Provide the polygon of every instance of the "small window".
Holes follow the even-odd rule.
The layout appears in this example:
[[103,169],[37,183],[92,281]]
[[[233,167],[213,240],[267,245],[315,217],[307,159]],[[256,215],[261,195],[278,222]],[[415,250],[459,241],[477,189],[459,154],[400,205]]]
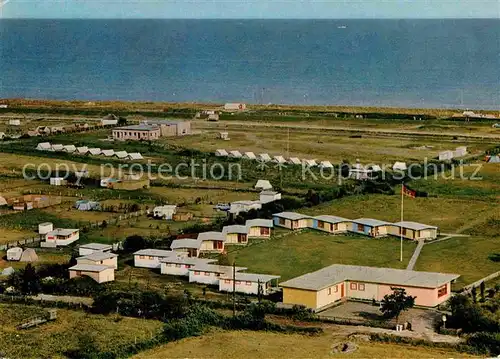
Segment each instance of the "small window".
[[445,285],[438,288],[438,298],[446,295],[447,293],[448,295],[448,287],[449,286]]
[[359,232],[363,232],[364,230],[364,226],[361,224],[357,224],[357,231]]
[[194,274],[196,275],[200,275],[200,272],[199,271],[195,271]]
[[361,283],[358,285],[358,290],[361,291],[365,291],[365,284]]
[[210,272],[205,272],[204,275],[206,276],[210,276]]
[[357,283],[350,283],[350,289],[353,290],[357,290]]
[[191,265],[187,264],[186,265],[185,263],[184,268],[191,268]]
[[334,290],[335,293],[339,292],[338,291],[338,285],[335,285]]
[[318,221],[317,223],[318,228],[324,228],[325,226],[325,222],[321,221]]
[[227,284],[230,284],[231,282],[231,280],[230,279],[226,279],[223,281]]
[[250,281],[246,281],[246,285],[249,286],[253,285],[252,284],[252,282]]
[[181,264],[176,264],[177,269],[178,268],[181,268]]
[[332,287],[328,288],[327,293],[329,295],[331,295],[332,291],[331,288]]

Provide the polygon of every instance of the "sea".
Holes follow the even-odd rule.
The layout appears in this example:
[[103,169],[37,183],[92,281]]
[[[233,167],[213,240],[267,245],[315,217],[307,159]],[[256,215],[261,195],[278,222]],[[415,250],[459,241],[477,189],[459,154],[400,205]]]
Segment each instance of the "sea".
[[27,98],[73,100],[120,100],[217,103],[236,102],[263,104],[331,105],[500,109],[500,19],[434,20],[127,20],[62,20],[0,19],[0,98]]

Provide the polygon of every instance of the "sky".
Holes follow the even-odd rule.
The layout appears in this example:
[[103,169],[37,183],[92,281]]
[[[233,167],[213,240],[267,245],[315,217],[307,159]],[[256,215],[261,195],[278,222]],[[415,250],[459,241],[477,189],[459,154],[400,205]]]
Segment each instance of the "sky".
[[500,0],[110,0],[0,0],[0,18],[292,18],[296,19],[305,18],[464,18],[500,18]]

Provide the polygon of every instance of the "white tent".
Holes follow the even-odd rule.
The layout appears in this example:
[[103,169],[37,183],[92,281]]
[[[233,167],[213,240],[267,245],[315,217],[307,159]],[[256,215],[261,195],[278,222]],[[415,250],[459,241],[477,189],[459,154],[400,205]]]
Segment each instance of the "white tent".
[[100,155],[102,153],[100,148],[89,148],[88,151],[91,155]]
[[228,156],[228,152],[224,149],[217,149],[215,152],[215,156],[220,157],[224,157]]
[[282,156],[274,156],[273,158],[273,162],[281,164],[286,163],[286,159]]
[[36,150],[43,151],[51,151],[52,147],[50,143],[48,142],[44,142],[42,143],[38,143]]
[[272,160],[268,153],[263,153],[259,155],[259,160],[265,162],[270,162]]
[[320,168],[332,168],[334,167],[331,163],[330,161],[321,161],[319,165]]
[[6,256],[8,261],[19,261],[21,258],[23,251],[23,249],[19,247],[12,247],[7,250]]
[[300,165],[301,163],[300,159],[296,158],[297,157],[293,157],[289,159],[288,162],[289,163],[295,165]]
[[63,151],[65,152],[72,153],[76,151],[76,147],[73,145],[67,145],[63,146]]
[[259,179],[256,184],[255,186],[255,190],[256,189],[268,190],[273,188],[269,181],[267,180],[261,180]]
[[236,158],[242,158],[242,155],[239,151],[235,150],[234,150],[229,152],[229,157]]
[[83,147],[78,147],[76,148],[76,152],[79,154],[84,154],[88,153],[89,150],[87,146],[81,146]]
[[142,160],[143,158],[143,156],[139,153],[129,153],[128,156],[129,159],[132,160]]
[[397,161],[398,162],[395,162],[392,169],[395,171],[397,170],[401,171],[405,171],[407,170],[407,166],[405,162],[401,162]]
[[0,206],[4,206],[8,204],[6,200],[3,196],[0,196]]
[[23,252],[20,259],[21,262],[34,262],[38,260],[38,257],[34,249],[32,248],[28,248],[23,251]]
[[256,155],[252,152],[246,152],[243,154],[243,158],[246,159],[254,160],[256,159]]
[[313,167],[318,165],[317,164],[315,160],[314,160],[305,159],[301,162],[305,165],[309,167]]
[[53,144],[52,147],[52,151],[63,151],[64,146],[61,144]]
[[115,153],[113,149],[104,149],[101,151],[101,155],[103,155],[107,157],[111,157],[115,155]]
[[118,151],[113,154],[118,158],[122,159],[127,158],[129,154],[125,151]]

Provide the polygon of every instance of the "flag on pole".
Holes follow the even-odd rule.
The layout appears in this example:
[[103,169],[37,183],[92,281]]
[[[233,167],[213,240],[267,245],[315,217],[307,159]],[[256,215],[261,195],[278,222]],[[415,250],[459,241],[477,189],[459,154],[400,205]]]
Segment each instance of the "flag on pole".
[[403,183],[402,188],[402,194],[406,195],[407,196],[412,198],[416,198],[416,191],[411,189],[405,185]]

